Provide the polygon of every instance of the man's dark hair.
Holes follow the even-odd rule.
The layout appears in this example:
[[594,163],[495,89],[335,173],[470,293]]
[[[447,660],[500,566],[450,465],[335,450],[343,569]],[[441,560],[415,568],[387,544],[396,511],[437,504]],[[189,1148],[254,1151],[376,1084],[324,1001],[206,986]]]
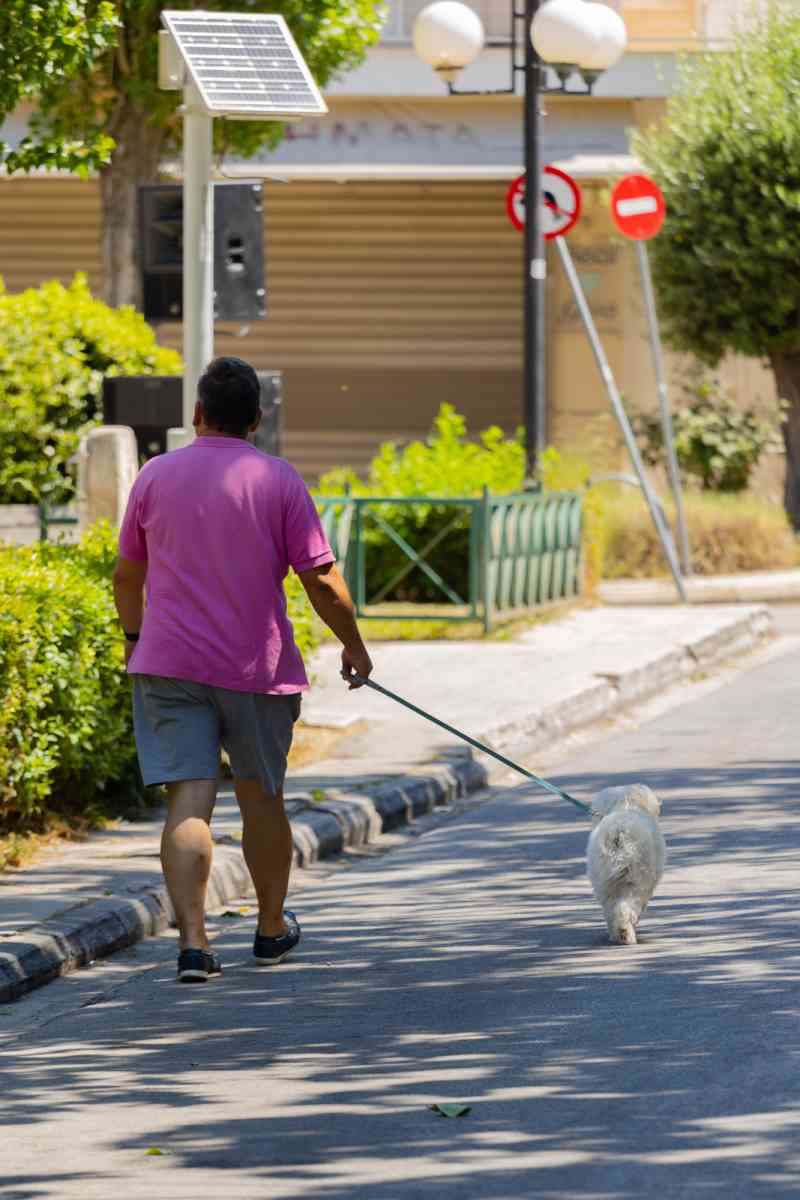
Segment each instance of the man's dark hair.
[[218,357],[208,365],[198,383],[198,393],[202,406],[205,421],[208,426],[222,433],[228,433],[242,436],[255,421],[260,409],[260,385],[254,368],[243,360],[232,356]]

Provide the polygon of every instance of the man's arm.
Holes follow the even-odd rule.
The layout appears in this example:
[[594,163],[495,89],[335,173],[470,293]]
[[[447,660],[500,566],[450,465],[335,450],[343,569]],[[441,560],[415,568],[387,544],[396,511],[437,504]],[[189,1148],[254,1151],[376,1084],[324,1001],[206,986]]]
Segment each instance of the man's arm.
[[[144,603],[144,587],[147,570],[147,561],[136,561],[119,556],[113,575],[113,588],[116,607],[123,630],[132,633],[138,633],[142,622]],[[126,663],[133,651],[135,643],[126,641]]]
[[342,675],[349,682],[351,690],[362,685],[353,682],[354,674],[367,679],[371,673],[373,666],[362,639],[357,625],[353,603],[346,583],[335,563],[329,563],[300,573],[299,577],[315,611],[343,645],[342,660]]

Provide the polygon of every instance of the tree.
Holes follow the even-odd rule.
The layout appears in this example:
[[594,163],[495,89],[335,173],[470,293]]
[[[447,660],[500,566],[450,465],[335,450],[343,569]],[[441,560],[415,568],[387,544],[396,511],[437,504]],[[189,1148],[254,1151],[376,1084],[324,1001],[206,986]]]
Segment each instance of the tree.
[[[66,82],[78,72],[90,69],[95,57],[114,44],[117,25],[115,6],[110,1],[97,3],[90,0],[4,0],[0,9],[0,53],[2,57],[0,76],[0,124],[24,99],[33,96],[54,78]],[[14,150],[0,140],[0,159],[7,171],[28,170],[43,166],[57,167],[84,174],[108,161],[113,143],[101,130],[95,130],[84,140],[75,137],[26,139]]]
[[667,337],[676,349],[689,352],[713,366],[729,351],[770,362],[784,407],[783,433],[787,455],[785,507],[795,529],[800,529],[800,14],[774,3],[760,23],[737,37],[730,52],[705,54],[683,64],[681,90],[668,101],[666,121],[634,139],[636,150],[660,183],[666,197],[668,217],[663,234],[653,243],[654,270]]
[[[53,140],[78,136],[88,141],[101,136],[113,138],[115,146],[109,162],[100,172],[103,220],[103,249],[107,301],[114,305],[136,302],[139,293],[136,260],[136,185],[156,181],[164,152],[179,148],[181,132],[180,93],[159,91],[157,81],[158,45],[162,0],[116,0],[120,26],[116,45],[95,59],[70,82],[53,76],[39,92],[39,113],[34,119],[35,135]],[[284,16],[317,82],[323,86],[334,76],[359,64],[380,33],[383,12],[381,0],[218,0],[203,2],[204,10],[277,12]],[[217,120],[214,125],[217,148],[249,156],[265,145],[276,145],[283,133],[279,123]],[[192,0],[174,0],[168,7],[187,10],[196,7]]]

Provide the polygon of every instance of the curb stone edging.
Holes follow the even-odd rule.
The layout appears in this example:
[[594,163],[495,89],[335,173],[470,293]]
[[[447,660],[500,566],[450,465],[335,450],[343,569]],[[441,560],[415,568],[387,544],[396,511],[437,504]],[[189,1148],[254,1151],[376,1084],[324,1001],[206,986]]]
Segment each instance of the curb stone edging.
[[[713,668],[755,649],[770,637],[773,631],[773,617],[767,608],[759,607],[711,633],[667,651],[648,662],[629,670],[598,676],[598,682],[590,685],[569,698],[542,710],[532,716],[494,728],[482,739],[508,755],[533,753],[553,744],[558,738],[586,727],[598,720],[617,716],[633,703],[650,699],[672,686],[689,681],[697,672]],[[501,773],[491,770],[490,778]]]
[[[175,917],[164,883],[111,896],[89,896],[38,925],[0,943],[0,1003],[11,1002],[59,976],[85,966],[167,928]],[[287,796],[294,844],[293,864],[303,866],[337,855],[346,848],[364,845],[388,830],[407,823],[486,785],[488,772],[474,760],[471,751],[458,749],[421,768],[419,773],[378,783],[357,793],[331,790],[320,805],[303,796]],[[240,849],[226,839],[215,844],[214,861],[208,887],[208,908],[220,907],[250,891],[251,880]],[[291,812],[293,800],[299,811]]]
[[[315,803],[309,794],[287,794],[296,865],[306,866],[375,840],[381,834],[486,786],[493,774],[467,747],[444,750],[439,760],[420,767],[416,773],[370,783],[361,790],[327,789],[323,803]],[[164,930],[175,917],[164,883],[111,896],[90,896],[14,938],[0,941],[0,1002],[10,1002],[57,977]],[[758,608],[726,626],[626,672],[605,676],[568,699],[482,736],[497,749],[522,756],[600,719],[614,716],[635,701],[647,699],[701,671],[754,649],[771,634],[773,621],[767,608]],[[227,838],[215,845],[214,862],[208,888],[209,907],[220,907],[250,891],[251,881],[240,849]]]

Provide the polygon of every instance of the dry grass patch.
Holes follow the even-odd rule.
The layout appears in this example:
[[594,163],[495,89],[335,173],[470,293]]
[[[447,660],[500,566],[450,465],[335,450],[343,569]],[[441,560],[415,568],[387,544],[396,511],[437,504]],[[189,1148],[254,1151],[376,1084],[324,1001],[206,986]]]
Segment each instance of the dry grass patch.
[[[702,576],[791,568],[800,565],[799,543],[780,506],[755,496],[690,493],[686,497],[686,510],[694,571]],[[661,546],[643,500],[635,495],[606,500],[604,519],[605,523],[604,579],[663,577],[668,574]],[[674,510],[667,505],[667,514],[674,527]]]

